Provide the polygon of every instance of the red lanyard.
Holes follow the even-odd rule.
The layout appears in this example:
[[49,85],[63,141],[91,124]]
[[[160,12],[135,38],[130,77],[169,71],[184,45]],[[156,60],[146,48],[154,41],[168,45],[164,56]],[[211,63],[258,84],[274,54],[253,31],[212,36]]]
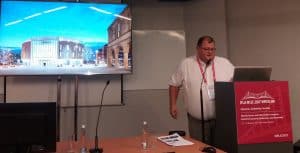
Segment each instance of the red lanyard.
[[[204,71],[200,61],[199,57],[197,57],[197,61],[201,72],[202,77],[204,81],[204,83],[207,83],[206,74],[205,76]],[[215,69],[214,65],[214,61],[210,62],[212,63],[212,68],[213,76],[213,80],[216,81]]]

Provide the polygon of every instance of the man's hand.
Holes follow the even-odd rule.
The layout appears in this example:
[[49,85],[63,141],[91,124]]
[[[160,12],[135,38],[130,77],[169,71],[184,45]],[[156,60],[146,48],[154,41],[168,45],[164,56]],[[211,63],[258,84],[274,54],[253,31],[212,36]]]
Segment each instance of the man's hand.
[[177,98],[179,91],[179,87],[173,86],[170,85],[169,88],[169,112],[172,117],[172,118],[177,119],[177,117],[178,113],[176,104]]
[[178,115],[177,108],[176,104],[174,105],[170,105],[170,111],[169,109],[170,113],[171,117],[172,115],[172,118],[177,119],[177,113]]

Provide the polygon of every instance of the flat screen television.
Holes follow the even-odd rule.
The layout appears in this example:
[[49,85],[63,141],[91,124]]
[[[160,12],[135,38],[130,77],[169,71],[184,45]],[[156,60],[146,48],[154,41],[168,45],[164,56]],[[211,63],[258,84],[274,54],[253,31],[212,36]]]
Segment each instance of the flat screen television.
[[42,102],[40,103],[0,103],[0,124],[1,122],[0,131],[0,152],[18,153],[33,152],[38,150],[48,152],[56,152],[56,102]]
[[118,3],[91,3],[56,1],[1,0],[0,29],[0,75],[10,76],[11,75],[82,75],[105,74],[127,74],[132,72],[131,25],[132,25],[131,12],[128,4]]

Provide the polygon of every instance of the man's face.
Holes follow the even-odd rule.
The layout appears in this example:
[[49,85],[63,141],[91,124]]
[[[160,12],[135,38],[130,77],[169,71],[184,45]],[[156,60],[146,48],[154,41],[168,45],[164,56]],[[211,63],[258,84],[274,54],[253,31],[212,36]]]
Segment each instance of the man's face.
[[206,40],[204,40],[200,46],[197,46],[197,53],[199,58],[204,62],[206,62],[210,60],[213,60],[215,56],[215,52],[216,50],[215,45],[212,41],[212,43],[210,43]]

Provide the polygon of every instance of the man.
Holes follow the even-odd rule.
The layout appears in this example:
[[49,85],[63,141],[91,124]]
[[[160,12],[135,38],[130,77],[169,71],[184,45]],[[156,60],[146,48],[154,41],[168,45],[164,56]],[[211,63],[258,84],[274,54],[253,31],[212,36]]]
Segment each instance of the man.
[[184,98],[188,114],[188,118],[189,132],[191,137],[198,140],[202,141],[201,118],[200,86],[202,86],[203,96],[203,108],[205,124],[205,142],[213,145],[213,138],[215,123],[214,84],[215,81],[223,81],[227,82],[232,80],[234,67],[227,59],[221,57],[215,56],[216,47],[215,46],[215,42],[213,38],[209,36],[204,36],[199,38],[197,43],[196,50],[196,55],[186,58],[182,61],[178,67],[176,72],[171,76],[169,83],[169,106],[170,115],[175,119],[177,118],[178,114],[176,103],[178,94],[181,87],[183,88]]

